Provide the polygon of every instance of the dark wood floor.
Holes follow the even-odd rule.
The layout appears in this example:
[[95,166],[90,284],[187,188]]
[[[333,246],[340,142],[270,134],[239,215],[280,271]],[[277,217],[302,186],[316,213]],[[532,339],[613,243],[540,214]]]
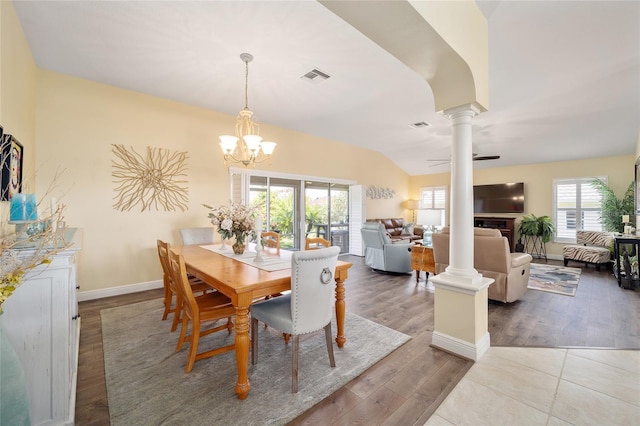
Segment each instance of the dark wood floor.
[[[354,263],[347,281],[347,310],[384,325],[412,336],[410,341],[329,397],[295,420],[292,424],[352,425],[357,424],[422,425],[471,366],[471,362],[430,347],[433,324],[433,293],[425,287],[424,280],[416,287],[414,275],[393,276],[374,272],[365,267],[362,258],[347,255],[344,259]],[[489,329],[492,345],[517,346],[640,348],[640,290],[621,290],[610,271],[583,268],[576,297],[570,297],[529,290],[523,299],[508,305],[489,302]],[[81,327],[76,413],[76,425],[109,425],[109,416],[104,373],[100,310],[113,307],[161,297],[161,289],[80,303]],[[553,265],[561,262],[548,261]]]

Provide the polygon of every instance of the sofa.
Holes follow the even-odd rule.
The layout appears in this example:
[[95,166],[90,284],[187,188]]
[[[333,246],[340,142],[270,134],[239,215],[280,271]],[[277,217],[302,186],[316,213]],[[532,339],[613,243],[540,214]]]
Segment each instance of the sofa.
[[585,268],[589,264],[594,264],[597,271],[599,271],[602,264],[609,265],[611,258],[611,254],[613,250],[614,234],[609,232],[589,231],[576,231],[576,244],[572,244],[564,246],[562,251],[564,266],[567,266],[569,261],[573,261],[585,263]]
[[412,241],[421,240],[423,237],[424,230],[422,227],[416,226],[412,223],[405,223],[404,219],[400,218],[378,218],[374,219],[367,219],[367,222],[377,222],[382,223],[392,242],[396,242],[404,240]]
[[389,236],[384,226],[381,222],[367,222],[362,225],[361,232],[362,237],[365,248],[365,264],[375,270],[396,273],[411,273],[411,255],[410,251],[411,243],[410,239],[403,239],[394,243]]
[[[527,253],[511,253],[508,240],[498,229],[484,228],[474,228],[474,268],[485,277],[494,279],[496,281],[488,287],[488,299],[508,303],[516,301],[526,293],[529,279],[532,256]],[[443,273],[449,264],[449,227],[445,227],[441,232],[432,234],[436,274]]]

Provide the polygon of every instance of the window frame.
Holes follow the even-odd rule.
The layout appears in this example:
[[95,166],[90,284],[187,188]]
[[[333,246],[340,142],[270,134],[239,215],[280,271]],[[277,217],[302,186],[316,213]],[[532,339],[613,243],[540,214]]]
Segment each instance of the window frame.
[[[441,227],[435,227],[440,229],[448,224],[448,186],[444,185],[438,185],[434,186],[426,186],[420,188],[420,192],[419,209],[436,210],[440,210],[442,213]],[[444,198],[443,203],[443,207],[435,207],[436,199],[436,192],[442,191]],[[425,204],[425,192],[432,192],[430,206]]]
[[[602,206],[602,201],[600,198],[600,205],[598,209],[585,207],[582,204],[582,185],[591,183],[596,177],[606,183],[608,178],[605,176],[591,176],[589,177],[561,178],[553,179],[552,183],[553,201],[553,222],[556,229],[554,236],[553,242],[558,243],[576,243],[576,238],[575,233],[572,238],[568,237],[559,237],[558,232],[559,228],[558,213],[562,211],[575,211],[575,231],[584,230],[583,216],[583,212],[598,211],[601,218]],[[575,185],[576,193],[574,208],[558,208],[558,189],[559,185]],[[600,226],[602,226],[601,220],[599,217]]]

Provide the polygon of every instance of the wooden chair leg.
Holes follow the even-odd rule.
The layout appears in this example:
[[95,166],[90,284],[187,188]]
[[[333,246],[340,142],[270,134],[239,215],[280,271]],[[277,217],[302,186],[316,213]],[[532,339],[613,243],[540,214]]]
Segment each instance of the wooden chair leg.
[[164,289],[164,301],[163,301],[165,308],[163,313],[162,320],[166,320],[169,313],[170,313],[172,298],[173,295],[170,289],[166,283],[165,282]]
[[292,362],[292,393],[298,393],[298,359],[299,339],[299,335],[293,335]]
[[252,355],[251,353],[252,365],[257,364],[258,358],[258,320],[253,318],[252,317],[251,324],[251,349]]
[[234,325],[232,321],[231,317],[228,317],[227,325],[228,333],[228,334],[232,334],[231,333],[233,329]]
[[187,316],[184,316],[182,323],[180,334],[176,348],[176,352],[181,350],[184,344],[188,327],[188,320]]
[[188,356],[188,360],[185,368],[185,372],[188,373],[192,371],[196,358],[198,348],[200,333],[200,326],[199,319],[194,319],[192,322],[192,331],[190,341],[190,348]]
[[182,315],[182,307],[183,301],[179,294],[176,294],[176,303],[174,311],[174,317],[171,328],[171,332],[175,331],[179,322],[180,322]]
[[325,327],[325,334],[328,353],[331,367],[336,367],[334,353],[333,349],[331,323],[328,323]]

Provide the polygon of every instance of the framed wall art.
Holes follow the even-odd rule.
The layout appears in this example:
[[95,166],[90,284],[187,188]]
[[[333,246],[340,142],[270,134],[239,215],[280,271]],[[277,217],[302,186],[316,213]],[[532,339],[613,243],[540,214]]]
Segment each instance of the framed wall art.
[[24,150],[22,145],[11,134],[3,133],[0,136],[0,158],[1,164],[0,201],[8,201],[12,198],[13,194],[21,192],[22,188],[22,182],[23,160]]

